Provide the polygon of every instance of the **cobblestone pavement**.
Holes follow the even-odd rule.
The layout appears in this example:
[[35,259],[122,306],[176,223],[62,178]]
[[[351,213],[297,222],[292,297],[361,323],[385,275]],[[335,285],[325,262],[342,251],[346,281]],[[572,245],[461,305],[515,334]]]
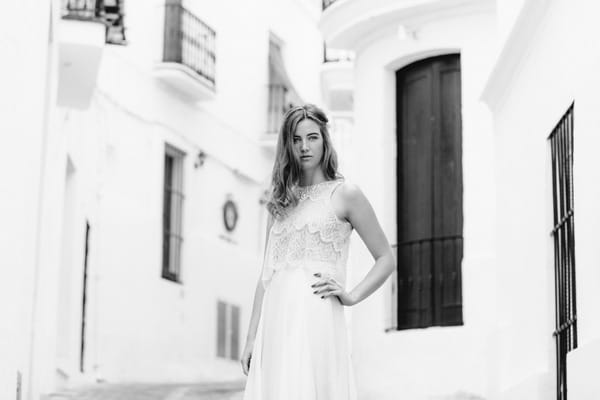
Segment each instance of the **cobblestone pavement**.
[[234,381],[236,382],[189,384],[99,384],[66,390],[61,392],[43,396],[41,400],[242,400],[244,385],[244,381]]

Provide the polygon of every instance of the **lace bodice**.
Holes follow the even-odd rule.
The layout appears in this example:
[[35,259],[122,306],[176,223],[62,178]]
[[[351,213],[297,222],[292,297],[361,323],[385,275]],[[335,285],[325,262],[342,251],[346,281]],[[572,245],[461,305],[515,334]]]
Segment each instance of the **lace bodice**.
[[269,233],[262,274],[263,285],[265,289],[275,273],[283,268],[305,268],[311,271],[326,273],[333,276],[343,285],[346,277],[346,263],[348,255],[349,240],[352,229],[351,223],[338,219],[331,205],[331,196],[334,191],[343,181],[338,179],[304,187],[298,187],[297,192],[299,199],[298,205],[289,211],[285,217],[274,221]]

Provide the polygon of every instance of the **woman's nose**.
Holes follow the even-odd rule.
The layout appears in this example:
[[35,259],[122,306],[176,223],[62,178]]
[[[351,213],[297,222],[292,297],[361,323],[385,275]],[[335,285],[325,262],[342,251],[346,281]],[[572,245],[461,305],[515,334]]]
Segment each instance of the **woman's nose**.
[[306,141],[302,141],[301,146],[301,150],[304,151],[308,150],[308,143]]

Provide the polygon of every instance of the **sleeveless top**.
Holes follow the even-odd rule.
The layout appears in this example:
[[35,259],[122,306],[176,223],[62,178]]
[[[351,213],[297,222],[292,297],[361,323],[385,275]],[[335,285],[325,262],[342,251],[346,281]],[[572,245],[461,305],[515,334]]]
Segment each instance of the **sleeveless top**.
[[261,278],[265,289],[268,285],[274,274],[281,270],[289,268],[304,268],[312,273],[319,272],[334,277],[343,287],[346,279],[346,264],[348,256],[349,240],[353,227],[348,221],[342,220],[335,214],[331,204],[331,195],[338,186],[344,182],[341,178],[295,189],[300,201],[296,206],[288,210],[284,218],[275,220],[269,232]]

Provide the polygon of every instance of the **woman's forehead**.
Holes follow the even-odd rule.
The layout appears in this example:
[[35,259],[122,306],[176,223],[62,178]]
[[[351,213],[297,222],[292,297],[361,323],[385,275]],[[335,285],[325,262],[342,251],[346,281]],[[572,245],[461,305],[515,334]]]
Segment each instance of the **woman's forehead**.
[[320,133],[320,128],[318,124],[314,121],[310,119],[303,119],[303,120],[299,122],[296,128],[295,134],[298,135],[302,136],[303,135],[307,135],[311,133]]

